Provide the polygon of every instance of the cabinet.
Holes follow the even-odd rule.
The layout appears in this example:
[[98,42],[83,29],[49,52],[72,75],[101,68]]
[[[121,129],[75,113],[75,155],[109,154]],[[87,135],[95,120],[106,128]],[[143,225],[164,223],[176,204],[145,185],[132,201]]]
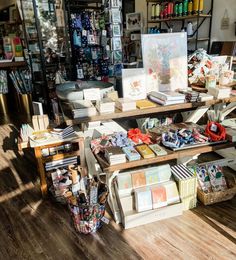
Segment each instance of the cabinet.
[[[150,12],[152,5],[158,4],[163,5],[167,4],[169,2],[174,2],[172,3],[179,2],[174,0],[168,1],[164,1],[146,0],[147,4],[147,30],[151,27],[157,26],[160,30],[164,28],[170,29],[172,27],[176,25],[181,25],[180,29],[187,27],[186,22],[189,21],[195,21],[196,23],[195,28],[191,37],[188,38],[189,51],[193,44],[195,50],[199,48],[200,42],[206,42],[207,44],[207,51],[209,52],[210,48],[211,40],[212,14],[213,14],[213,0],[205,0],[205,1],[209,6],[209,10],[205,13],[191,14],[183,16],[172,16],[161,18],[151,18],[151,14]],[[201,28],[205,25],[206,27],[206,36],[202,37],[200,37],[199,32],[200,28]],[[207,25],[206,20],[210,20],[209,21]]]

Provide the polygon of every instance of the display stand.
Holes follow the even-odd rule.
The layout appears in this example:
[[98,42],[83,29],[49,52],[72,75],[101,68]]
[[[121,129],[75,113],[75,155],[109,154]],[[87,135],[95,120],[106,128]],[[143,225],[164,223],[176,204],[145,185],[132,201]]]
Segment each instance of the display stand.
[[[76,156],[80,157],[80,165],[84,171],[86,167],[84,151],[84,139],[77,136],[72,137],[74,138],[67,138],[67,139],[63,141],[59,141],[59,140],[51,142],[47,144],[45,141],[45,143],[31,144],[31,146],[34,150],[35,157],[37,161],[38,173],[39,171],[40,179],[42,196],[44,197],[48,194],[48,190],[46,178],[46,174],[45,163],[55,161],[72,157]],[[69,143],[77,143],[79,148],[79,150],[60,154],[58,154],[51,156],[43,157],[42,153],[42,149],[46,149],[55,148]]]

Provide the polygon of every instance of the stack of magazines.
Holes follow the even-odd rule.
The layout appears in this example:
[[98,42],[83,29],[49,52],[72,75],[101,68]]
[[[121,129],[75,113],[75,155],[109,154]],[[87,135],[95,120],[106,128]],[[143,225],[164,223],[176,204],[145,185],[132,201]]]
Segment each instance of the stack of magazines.
[[72,126],[68,126],[64,124],[61,125],[53,129],[53,131],[51,131],[51,134],[60,138],[60,139],[64,139],[68,137],[69,137],[75,133],[75,132]]

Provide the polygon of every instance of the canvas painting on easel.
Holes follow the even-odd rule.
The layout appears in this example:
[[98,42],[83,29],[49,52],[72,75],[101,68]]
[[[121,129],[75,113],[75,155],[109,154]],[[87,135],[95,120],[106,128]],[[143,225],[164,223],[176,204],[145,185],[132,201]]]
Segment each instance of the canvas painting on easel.
[[186,33],[166,33],[164,34],[146,34],[142,35],[142,44],[143,62],[147,80],[147,93],[154,91],[173,91],[180,88],[187,88],[188,84],[187,63],[187,38]]

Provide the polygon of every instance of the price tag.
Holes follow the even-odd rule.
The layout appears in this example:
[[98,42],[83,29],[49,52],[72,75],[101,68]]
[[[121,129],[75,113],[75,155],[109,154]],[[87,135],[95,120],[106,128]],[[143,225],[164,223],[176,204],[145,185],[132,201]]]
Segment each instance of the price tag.
[[102,30],[102,35],[106,37],[107,35],[107,31],[106,30]]
[[85,30],[82,31],[82,36],[87,36],[87,31]]
[[109,224],[109,219],[107,219],[107,218],[103,216],[101,219],[101,222],[102,220],[105,224]]
[[96,88],[91,88],[89,89],[84,89],[83,92],[85,101],[86,100],[94,101],[99,100],[101,100],[101,96],[100,89]]
[[213,124],[211,126],[211,130],[210,128],[211,131],[216,133],[218,130],[217,125]]

